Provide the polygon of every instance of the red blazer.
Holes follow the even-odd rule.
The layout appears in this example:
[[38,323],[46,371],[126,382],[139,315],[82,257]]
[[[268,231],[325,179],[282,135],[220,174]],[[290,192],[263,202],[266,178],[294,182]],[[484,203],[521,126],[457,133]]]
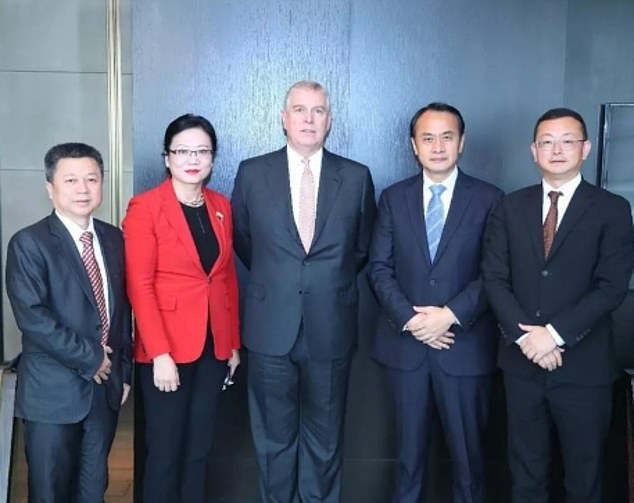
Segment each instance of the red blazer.
[[169,353],[176,363],[192,362],[201,355],[205,341],[208,319],[211,323],[216,358],[223,360],[230,358],[234,349],[239,349],[238,293],[237,278],[233,258],[231,209],[229,201],[220,194],[208,189],[203,190],[210,221],[219,245],[219,256],[208,276],[204,271],[185,217],[169,179],[157,187],[133,198],[130,202],[123,223],[125,247],[127,291],[135,316],[136,330],[134,356],[136,361],[146,363],[161,353]]

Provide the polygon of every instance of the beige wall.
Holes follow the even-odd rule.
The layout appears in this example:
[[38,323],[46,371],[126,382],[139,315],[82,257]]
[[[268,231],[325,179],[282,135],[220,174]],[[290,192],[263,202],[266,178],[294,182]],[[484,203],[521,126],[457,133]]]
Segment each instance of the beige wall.
[[[101,151],[108,171],[106,0],[0,0],[0,214],[2,266],[6,265],[6,248],[8,240],[15,231],[40,219],[51,211],[44,184],[43,158],[46,150],[58,142],[79,141],[91,144]],[[132,192],[132,151],[131,100],[132,96],[131,43],[131,0],[121,0],[121,36],[123,79],[124,145],[123,209]],[[3,315],[4,359],[10,359],[20,351],[20,338],[6,295],[3,290]],[[106,172],[104,203],[97,216],[110,222],[109,176]]]

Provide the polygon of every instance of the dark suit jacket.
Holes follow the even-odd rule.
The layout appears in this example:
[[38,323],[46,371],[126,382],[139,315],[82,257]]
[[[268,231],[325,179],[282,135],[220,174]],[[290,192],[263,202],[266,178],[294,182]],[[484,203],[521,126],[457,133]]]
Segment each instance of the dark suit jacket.
[[[99,314],[87,274],[79,253],[70,235],[58,217],[54,213],[40,221],[16,233],[9,242],[7,255],[6,278],[7,291],[18,326],[22,333],[22,353],[17,367],[16,416],[32,421],[63,424],[81,421],[90,411],[95,384],[92,379],[102,362],[104,353],[100,343],[101,334]],[[120,404],[124,382],[130,383],[131,365],[131,337],[130,308],[125,294],[123,244],[121,232],[109,224],[94,219],[94,226],[102,251],[108,276],[110,321],[108,345],[112,348],[112,373],[106,383],[108,402],[112,409],[117,410]]]
[[615,376],[611,330],[611,313],[624,299],[632,271],[634,238],[630,205],[626,200],[583,181],[577,189],[560,224],[548,260],[544,258],[542,230],[542,185],[535,185],[507,195],[493,213],[486,233],[483,264],[483,276],[487,295],[498,320],[503,336],[499,357],[500,366],[506,371],[527,376],[546,371],[526,359],[515,342],[523,333],[516,324],[546,325],[550,322],[564,340],[563,366],[548,375],[551,382],[566,382],[584,384],[608,384]]
[[[495,366],[496,329],[485,300],[480,276],[481,244],[487,219],[490,212],[502,195],[499,189],[459,171],[447,217],[434,262],[430,261],[424,217],[423,200],[423,178],[421,174],[392,185],[382,193],[370,253],[369,278],[383,311],[377,327],[373,356],[379,361],[391,367],[407,370],[417,368],[425,362],[430,351],[436,351],[439,363],[444,371],[452,375],[477,375],[492,372]],[[402,329],[414,314],[413,305],[449,306],[461,323],[450,328],[455,334],[455,343],[449,350],[437,351],[418,341]]]
[[301,324],[312,356],[321,359],[332,359],[345,356],[353,348],[357,330],[357,274],[365,264],[375,212],[374,190],[370,173],[367,167],[324,150],[320,179],[314,239],[309,254],[305,253],[293,219],[286,148],[275,152],[243,161],[239,167],[232,198],[234,221],[234,244],[237,254],[250,271],[242,327],[243,342],[247,348],[267,355],[283,355],[291,351]]

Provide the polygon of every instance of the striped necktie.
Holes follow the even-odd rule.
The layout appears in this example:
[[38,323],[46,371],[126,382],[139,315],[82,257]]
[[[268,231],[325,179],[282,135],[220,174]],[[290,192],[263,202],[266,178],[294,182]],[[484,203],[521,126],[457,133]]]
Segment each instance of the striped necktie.
[[89,279],[96,302],[97,307],[101,324],[101,336],[100,341],[103,347],[107,344],[109,325],[103,288],[103,282],[100,270],[94,254],[93,241],[93,236],[92,232],[86,231],[80,237],[80,241],[83,245],[81,256],[83,262]]
[[441,184],[435,184],[430,186],[432,197],[429,202],[425,216],[426,229],[429,251],[432,262],[434,260],[441,237],[444,224],[444,210],[441,195],[447,188]]

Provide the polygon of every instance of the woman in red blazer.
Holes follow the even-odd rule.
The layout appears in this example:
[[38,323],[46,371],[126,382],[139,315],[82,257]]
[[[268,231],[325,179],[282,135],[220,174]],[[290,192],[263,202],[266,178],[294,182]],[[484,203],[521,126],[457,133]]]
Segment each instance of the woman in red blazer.
[[135,197],[130,202],[123,224],[125,244],[127,287],[136,322],[135,357],[145,413],[146,452],[143,498],[148,503],[193,503],[206,501],[204,492],[207,462],[211,448],[216,402],[227,372],[232,376],[239,364],[238,289],[232,249],[232,224],[230,204],[225,197],[205,187],[210,176],[217,143],[213,126],[203,117],[187,114],[176,119],[166,128],[163,155],[169,177],[157,187]]

